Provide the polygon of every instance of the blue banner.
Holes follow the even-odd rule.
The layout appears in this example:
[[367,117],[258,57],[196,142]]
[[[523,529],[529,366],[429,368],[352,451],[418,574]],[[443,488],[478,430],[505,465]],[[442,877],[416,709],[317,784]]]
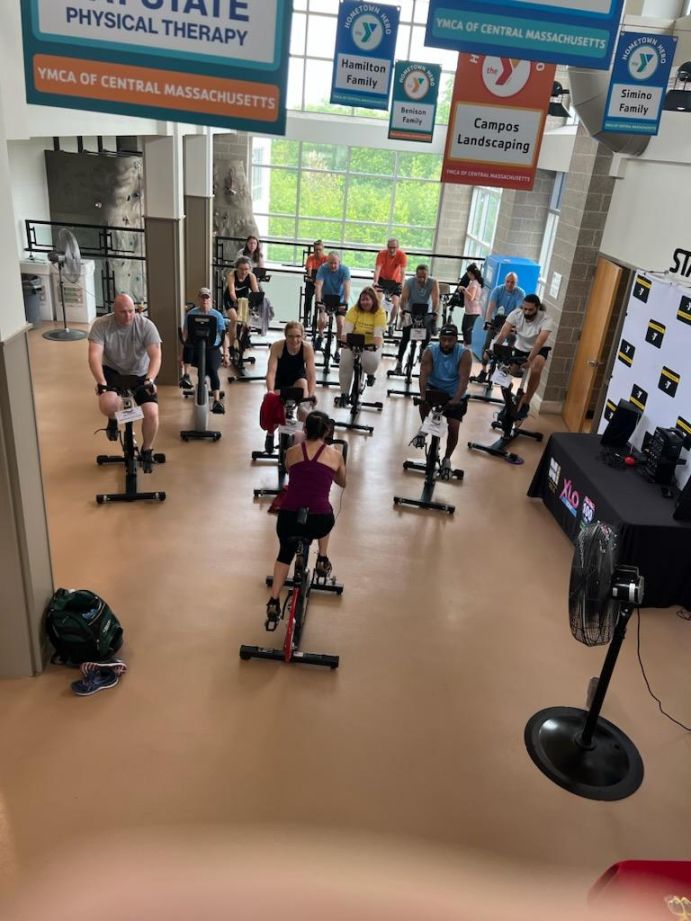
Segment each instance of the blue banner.
[[653,135],[657,134],[677,41],[673,36],[632,32],[622,32],[617,46],[603,122],[604,131]]
[[330,103],[386,110],[388,106],[400,12],[400,8],[355,0],[341,0],[339,11]]
[[280,0],[146,0],[65,0],[21,0],[27,102],[32,103],[278,134],[285,134],[287,79],[292,4]]
[[395,65],[394,85],[388,137],[394,139],[416,141],[430,143],[433,139],[434,127],[441,71],[441,65],[399,61]]
[[486,0],[430,0],[425,45],[480,55],[517,58],[527,60],[596,69],[609,69],[621,17],[624,0]]

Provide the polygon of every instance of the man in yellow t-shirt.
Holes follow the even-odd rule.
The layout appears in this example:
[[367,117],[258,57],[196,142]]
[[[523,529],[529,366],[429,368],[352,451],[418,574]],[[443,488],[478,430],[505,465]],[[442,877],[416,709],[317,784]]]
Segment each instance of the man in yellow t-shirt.
[[[374,348],[363,352],[361,358],[363,371],[367,374],[367,382],[371,387],[375,381],[375,374],[379,365],[386,323],[386,312],[381,306],[378,293],[373,287],[365,287],[361,293],[355,306],[349,309],[344,320],[344,337],[351,333],[365,335],[365,344]],[[339,379],[341,390],[340,406],[348,405],[349,392],[352,382],[354,359],[352,351],[348,348],[344,339],[342,346],[341,362],[339,368]]]

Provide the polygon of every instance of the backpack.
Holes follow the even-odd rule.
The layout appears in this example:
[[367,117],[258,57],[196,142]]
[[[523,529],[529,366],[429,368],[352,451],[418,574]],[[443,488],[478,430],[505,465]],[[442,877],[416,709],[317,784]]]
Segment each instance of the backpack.
[[78,665],[87,661],[102,661],[114,655],[123,644],[123,630],[117,618],[105,601],[96,594],[88,590],[69,590],[58,588],[53,596],[47,608],[45,625],[48,638],[56,650],[53,660],[69,665]]

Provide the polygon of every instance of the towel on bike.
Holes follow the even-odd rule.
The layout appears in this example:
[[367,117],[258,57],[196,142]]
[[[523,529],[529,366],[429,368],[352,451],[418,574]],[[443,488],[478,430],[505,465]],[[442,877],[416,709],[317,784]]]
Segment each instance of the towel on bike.
[[260,427],[267,432],[273,433],[279,425],[285,425],[285,407],[279,395],[273,392],[268,392],[263,399],[260,409]]

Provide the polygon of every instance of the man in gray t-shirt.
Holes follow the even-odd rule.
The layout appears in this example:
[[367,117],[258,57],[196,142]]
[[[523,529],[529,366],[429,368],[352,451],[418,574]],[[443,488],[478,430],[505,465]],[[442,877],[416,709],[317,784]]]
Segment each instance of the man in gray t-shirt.
[[89,335],[89,367],[96,382],[96,392],[99,398],[99,409],[108,419],[106,431],[109,440],[116,441],[118,437],[118,424],[114,414],[122,408],[122,400],[117,391],[118,377],[123,375],[133,377],[130,388],[144,415],[142,423],[142,458],[144,472],[151,472],[152,450],[159,422],[155,380],[161,365],[161,338],[154,323],[136,311],[131,296],[119,293],[113,304],[113,313],[97,319],[92,325]]
[[394,374],[402,374],[402,363],[410,338],[410,318],[411,306],[415,304],[427,304],[427,314],[425,318],[426,337],[423,348],[427,347],[432,336],[435,332],[439,314],[439,283],[429,275],[429,270],[427,264],[419,264],[416,269],[415,275],[404,282],[400,306],[403,317],[402,335],[397,354],[397,362],[394,370]]

